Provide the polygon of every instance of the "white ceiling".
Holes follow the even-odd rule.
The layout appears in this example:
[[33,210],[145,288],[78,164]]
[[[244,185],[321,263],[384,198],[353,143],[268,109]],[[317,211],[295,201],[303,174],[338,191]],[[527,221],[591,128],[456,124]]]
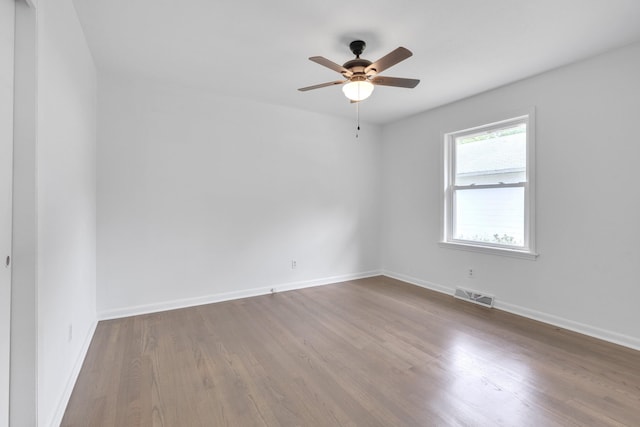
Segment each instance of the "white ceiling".
[[640,0],[335,0],[312,1],[292,0],[73,0],[99,70],[140,78],[206,88],[225,95],[231,95],[353,118],[355,106],[349,104],[338,85],[302,93],[296,88],[339,79],[341,75],[308,60],[309,56],[322,56],[341,64],[353,58],[348,46],[351,40],[364,39],[368,46],[361,57],[374,61],[400,45],[410,49],[415,55],[380,75],[421,79],[416,89],[377,87],[371,98],[361,103],[361,118],[368,122],[384,123],[460,99],[627,44],[640,40]]

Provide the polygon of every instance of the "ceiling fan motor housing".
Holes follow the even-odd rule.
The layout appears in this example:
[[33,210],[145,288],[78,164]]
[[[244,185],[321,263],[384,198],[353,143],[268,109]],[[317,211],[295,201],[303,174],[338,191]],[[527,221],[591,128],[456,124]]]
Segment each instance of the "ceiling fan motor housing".
[[372,62],[368,60],[364,59],[357,58],[346,62],[343,65],[343,67],[351,71],[354,75],[359,74],[365,74],[365,68],[372,64]]
[[[365,42],[361,40],[356,40],[350,43],[350,48],[354,55],[357,57],[343,64],[343,67],[347,69],[351,72],[353,76],[359,76],[372,75],[376,72],[372,68],[373,73],[368,73],[365,71],[368,66],[372,64],[372,62],[368,60],[359,58],[366,46]],[[353,78],[350,79],[353,81]]]

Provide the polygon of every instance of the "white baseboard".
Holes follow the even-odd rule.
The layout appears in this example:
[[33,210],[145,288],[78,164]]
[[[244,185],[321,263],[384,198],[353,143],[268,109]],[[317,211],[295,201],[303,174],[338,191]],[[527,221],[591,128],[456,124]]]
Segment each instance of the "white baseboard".
[[[636,350],[640,350],[640,339],[615,332],[584,324],[553,315],[541,312],[505,302],[495,299],[494,308],[555,326],[585,335],[620,345]],[[384,270],[380,273],[385,276],[409,283],[418,286],[453,296],[456,289],[398,273]]]
[[93,321],[85,338],[80,352],[76,358],[72,371],[67,381],[63,394],[60,399],[55,412],[54,416],[49,425],[53,427],[60,425],[70,398],[88,351],[97,326],[97,321]]
[[304,281],[276,284],[263,287],[215,294],[198,297],[175,300],[149,304],[127,307],[99,312],[98,315],[99,320],[107,320],[183,308],[256,296],[270,294],[272,289],[281,292],[336,283],[381,275],[380,270],[370,271],[329,277]]
[[455,289],[432,282],[427,281],[410,276],[399,273],[383,270],[381,274],[388,277],[405,282],[424,288],[453,296]]
[[552,325],[556,326],[582,334],[623,346],[631,348],[635,350],[640,350],[640,339],[615,332],[599,328],[553,315],[541,312],[516,305],[496,300],[494,304],[494,308]]

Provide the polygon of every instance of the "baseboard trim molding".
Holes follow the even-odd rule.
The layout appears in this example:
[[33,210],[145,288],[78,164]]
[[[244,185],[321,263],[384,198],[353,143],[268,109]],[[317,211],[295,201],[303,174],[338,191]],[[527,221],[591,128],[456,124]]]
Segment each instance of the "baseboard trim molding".
[[595,338],[616,344],[636,350],[640,350],[640,340],[626,335],[592,326],[553,315],[497,300],[495,301],[494,308],[517,315],[535,320],[575,332]]
[[453,288],[438,284],[399,273],[385,270],[382,270],[381,274],[387,277],[398,280],[417,286],[449,295],[453,296],[455,289]]
[[98,313],[98,320],[108,320],[115,319],[137,315],[153,313],[202,305],[233,300],[262,295],[270,294],[272,289],[281,292],[317,286],[328,285],[346,281],[378,276],[382,274],[379,270],[334,276],[310,280],[276,284],[244,290],[221,293],[203,296],[128,307],[117,309],[103,311]]
[[49,426],[59,426],[61,423],[70,398],[88,351],[97,326],[97,320],[94,319],[85,338],[80,352],[76,358],[72,371],[67,381],[63,394],[60,399],[53,417]]
[[[394,279],[437,292],[453,296],[455,289],[450,287],[404,274],[386,270],[370,271],[303,281],[275,284],[263,287],[204,296],[129,307],[101,312],[97,315],[99,320],[107,320],[196,306],[269,294],[274,287],[279,292],[332,284],[382,275]],[[495,299],[494,308],[500,310],[569,330],[636,350],[640,350],[640,339],[585,324]],[[89,339],[84,350],[85,354],[88,348]],[[81,363],[77,369],[79,374]],[[70,397],[71,390],[68,393]]]
[[[494,308],[500,310],[555,326],[568,330],[616,344],[636,350],[640,350],[640,339],[615,332],[599,328],[553,315],[545,313],[495,299]],[[381,274],[388,277],[421,287],[453,296],[455,289],[445,286],[399,273],[383,270]]]

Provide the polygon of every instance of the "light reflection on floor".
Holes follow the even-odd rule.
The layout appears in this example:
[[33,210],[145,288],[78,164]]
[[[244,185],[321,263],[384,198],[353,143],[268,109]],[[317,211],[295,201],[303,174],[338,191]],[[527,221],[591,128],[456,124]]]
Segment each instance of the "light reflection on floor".
[[513,358],[513,353],[506,353],[494,345],[488,344],[477,338],[464,334],[459,334],[453,338],[453,344],[446,358],[448,365],[440,367],[446,372],[445,391],[448,403],[454,412],[460,414],[467,414],[473,425],[508,425],[517,426],[540,425],[536,415],[535,398],[530,392],[531,370],[527,363]]

